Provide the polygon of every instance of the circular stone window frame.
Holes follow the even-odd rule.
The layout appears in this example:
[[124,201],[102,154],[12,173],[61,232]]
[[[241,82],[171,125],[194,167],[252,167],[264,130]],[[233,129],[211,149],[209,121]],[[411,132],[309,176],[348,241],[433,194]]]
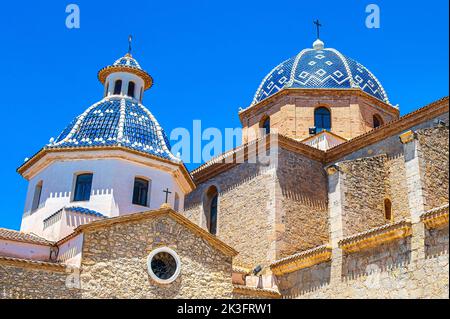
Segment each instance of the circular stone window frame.
[[[156,282],[160,284],[167,285],[173,283],[179,276],[181,272],[181,261],[177,253],[173,250],[167,247],[164,247],[156,249],[155,250],[151,252],[147,259],[147,269],[148,273],[152,279]],[[154,257],[160,253],[167,253],[169,254],[175,259],[176,263],[176,269],[174,275],[170,278],[165,280],[160,278],[153,272],[152,268],[151,263]]]

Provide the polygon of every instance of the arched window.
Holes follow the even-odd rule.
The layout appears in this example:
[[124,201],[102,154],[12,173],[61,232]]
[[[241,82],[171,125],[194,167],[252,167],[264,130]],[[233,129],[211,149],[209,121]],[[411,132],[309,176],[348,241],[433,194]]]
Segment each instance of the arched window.
[[130,81],[128,85],[128,96],[133,97],[134,99],[135,95],[135,83],[132,81]]
[[40,181],[35,187],[35,188],[32,205],[31,212],[34,212],[39,209],[43,185],[43,181]]
[[207,229],[211,234],[216,235],[217,233],[217,228],[218,206],[218,191],[215,186],[211,186],[207,192],[205,197],[204,204],[204,210],[206,222]]
[[390,200],[386,198],[384,201],[384,206],[385,218],[386,220],[391,221],[393,220],[392,209],[392,204]]
[[270,118],[268,117],[264,119],[261,123],[261,127],[263,131],[264,136],[265,135],[270,134],[271,128]]
[[375,114],[373,117],[373,128],[377,128],[383,125],[383,121],[381,117],[379,115]]
[[89,201],[90,199],[92,187],[93,174],[81,174],[76,177],[76,182],[73,201],[76,202],[85,201]]
[[330,111],[326,108],[324,107],[320,107],[315,110],[314,116],[316,132],[318,133],[325,130],[331,130],[331,115]]
[[179,193],[175,193],[174,209],[177,212],[179,212],[180,206],[180,198],[178,194]]
[[134,184],[133,197],[133,204],[141,206],[148,207],[149,182],[150,181],[140,178],[135,178]]
[[122,80],[116,80],[114,88],[114,95],[119,95],[121,94],[122,86]]

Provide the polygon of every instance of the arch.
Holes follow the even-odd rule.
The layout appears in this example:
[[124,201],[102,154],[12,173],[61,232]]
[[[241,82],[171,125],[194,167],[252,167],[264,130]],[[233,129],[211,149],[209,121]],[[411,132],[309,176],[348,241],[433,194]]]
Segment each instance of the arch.
[[43,186],[43,181],[41,180],[36,184],[34,192],[32,205],[31,210],[32,213],[39,209],[41,198]]
[[265,135],[270,134],[271,130],[271,124],[270,117],[266,115],[264,116],[263,116],[260,122],[259,126],[262,131],[262,135],[264,136]]
[[120,95],[122,91],[122,79],[121,81],[120,79],[115,81],[113,94],[116,95]]
[[330,131],[332,126],[331,119],[331,111],[326,107],[322,106],[317,108],[316,108],[314,112],[314,125],[316,129],[316,132],[319,133],[325,130]]
[[74,202],[89,201],[91,196],[92,186],[93,177],[93,173],[80,173],[75,175],[75,183],[73,199]]
[[149,179],[137,176],[134,180],[132,203],[131,204],[146,207],[150,206],[149,205],[149,198],[151,181]]
[[393,221],[392,207],[392,203],[390,199],[386,198],[384,201],[384,209],[385,219],[389,221]]
[[127,95],[130,97],[134,98],[135,96],[135,89],[136,85],[135,82],[131,81],[128,84],[128,90]]
[[140,92],[140,98],[139,99],[141,103],[143,99],[143,89],[145,88],[141,87]]
[[383,125],[384,123],[384,122],[380,115],[376,114],[374,114],[373,117],[373,128],[377,128]]
[[208,230],[211,234],[216,235],[217,233],[218,208],[219,198],[219,193],[217,187],[213,185],[214,186],[210,186],[205,194],[203,203],[204,213],[204,217],[206,222],[206,226]]

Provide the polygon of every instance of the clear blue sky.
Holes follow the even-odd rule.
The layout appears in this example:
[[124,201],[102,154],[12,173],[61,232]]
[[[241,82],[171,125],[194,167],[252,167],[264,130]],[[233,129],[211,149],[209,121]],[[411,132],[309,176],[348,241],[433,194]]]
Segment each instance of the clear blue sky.
[[[102,97],[103,89],[96,77],[97,71],[126,53],[128,33],[135,35],[134,55],[142,65],[155,78],[155,86],[147,92],[144,104],[150,109],[167,131],[177,127],[192,127],[192,120],[201,119],[204,127],[240,127],[237,108],[248,106],[261,80],[274,66],[312,44],[315,39],[315,31],[312,20],[318,18],[323,22],[322,37],[327,47],[333,47],[364,64],[380,79],[394,104],[400,104],[402,115],[448,94],[449,77],[448,0],[408,1],[335,1],[304,1],[296,0],[274,1],[194,0],[188,1],[122,0],[58,1],[6,1],[1,4],[0,19],[1,41],[0,59],[4,76],[0,78],[2,121],[0,131],[3,143],[1,160],[2,180],[0,187],[0,227],[19,229],[28,182],[16,173],[16,168],[62,130],[68,122]],[[79,4],[81,11],[81,29],[71,31],[65,27],[65,8],[70,3]],[[365,25],[365,7],[372,2],[380,6],[381,12],[381,29],[367,29]]]

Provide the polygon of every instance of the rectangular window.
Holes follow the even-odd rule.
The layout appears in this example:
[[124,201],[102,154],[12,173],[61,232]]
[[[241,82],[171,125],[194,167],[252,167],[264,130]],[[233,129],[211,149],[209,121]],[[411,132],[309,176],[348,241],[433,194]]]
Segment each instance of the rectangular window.
[[92,187],[93,174],[82,174],[77,176],[76,181],[74,197],[73,201],[77,202],[84,201],[89,201],[90,199]]
[[149,181],[143,179],[137,178],[136,178],[134,183],[133,200],[133,204],[141,206],[148,207],[148,201],[149,185]]
[[36,185],[35,190],[32,204],[32,208],[31,211],[33,212],[39,209],[39,208],[41,197],[42,192],[43,184],[44,183],[40,182]]

